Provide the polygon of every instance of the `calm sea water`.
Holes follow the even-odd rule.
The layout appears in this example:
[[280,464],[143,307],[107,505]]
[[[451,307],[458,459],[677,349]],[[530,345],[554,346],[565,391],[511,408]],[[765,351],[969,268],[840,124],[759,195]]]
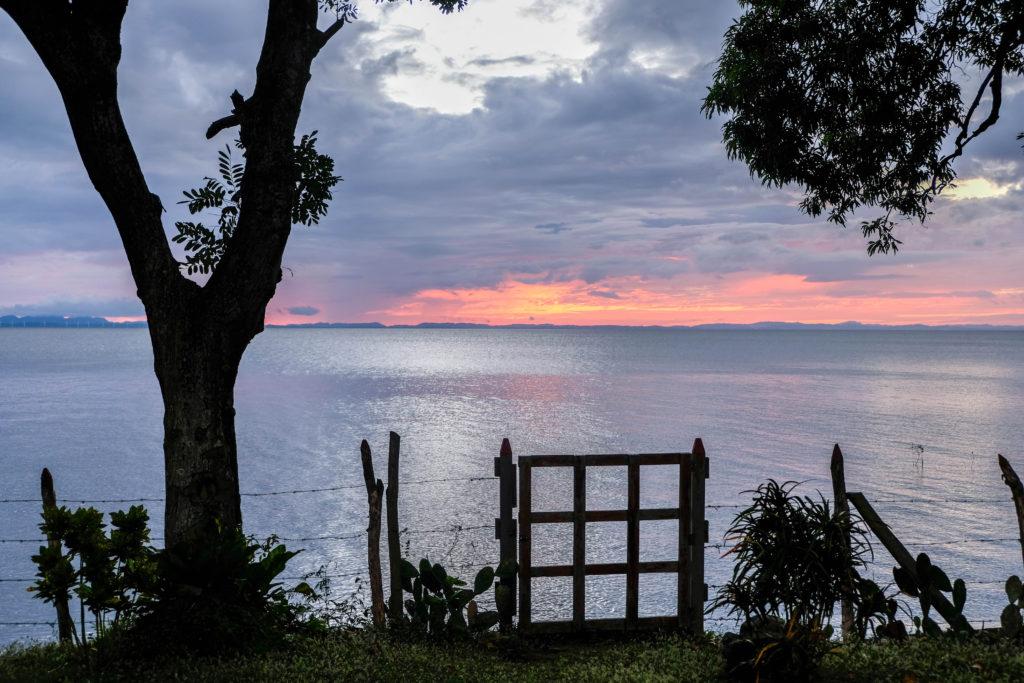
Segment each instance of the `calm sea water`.
[[[719,544],[734,513],[751,498],[744,492],[768,478],[803,481],[799,491],[830,495],[829,459],[834,442],[845,451],[848,489],[863,491],[912,552],[927,551],[937,563],[968,582],[968,615],[976,621],[999,619],[1002,581],[1022,571],[1013,507],[996,465],[997,452],[1024,470],[1024,332],[711,330],[321,330],[271,329],[258,337],[245,355],[236,390],[241,489],[243,497],[246,531],[261,536],[276,534],[301,552],[286,572],[293,577],[325,565],[339,591],[347,591],[365,567],[366,503],[359,460],[359,442],[368,439],[381,477],[384,473],[389,430],[402,435],[401,517],[410,556],[439,560],[465,576],[498,558],[492,529],[499,493],[491,462],[505,436],[517,454],[688,451],[695,437],[702,438],[712,463],[707,488],[712,544]],[[146,330],[0,329],[0,641],[53,638],[52,617],[52,609],[26,592],[38,539],[39,473],[47,466],[55,477],[58,498],[71,500],[160,499],[163,493],[161,407]],[[588,507],[606,509],[625,505],[624,468],[602,468],[588,474]],[[587,595],[588,617],[622,616],[624,577],[590,577]],[[625,524],[588,524],[588,561],[624,561]],[[545,579],[535,584],[535,620],[570,617],[569,579]],[[535,508],[568,510],[572,501],[568,470],[535,474]],[[568,526],[535,528],[534,563],[569,563]],[[669,576],[641,576],[641,614],[669,614],[676,598]],[[641,560],[669,559],[676,527],[672,521],[642,524]],[[642,476],[642,506],[670,505],[675,487],[671,471],[655,468]],[[732,571],[720,548],[708,548],[705,567],[712,592]],[[877,543],[875,576],[890,580],[892,560]],[[147,501],[156,538],[162,535],[162,501]],[[102,510],[125,509],[130,503],[94,503]],[[708,620],[709,628],[726,629],[731,623]]]

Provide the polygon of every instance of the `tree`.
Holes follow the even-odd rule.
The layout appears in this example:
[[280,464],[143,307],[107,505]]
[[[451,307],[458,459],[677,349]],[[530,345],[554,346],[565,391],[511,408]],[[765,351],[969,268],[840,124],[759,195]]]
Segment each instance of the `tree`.
[[[894,216],[925,222],[931,202],[955,181],[953,163],[969,142],[992,126],[999,118],[1004,76],[1024,74],[1024,4],[1018,0],[944,0],[932,4],[919,0],[740,0],[747,11],[728,29],[715,75],[701,109],[706,115],[727,114],[722,133],[729,157],[741,159],[766,186],[796,183],[805,189],[800,208],[812,217],[827,212],[827,219],[845,227],[847,217],[862,205],[878,205],[886,214],[861,224],[869,253],[895,251],[901,242],[893,236]],[[969,101],[964,101],[958,75],[979,73],[980,81]]]
[[[265,310],[281,278],[282,256],[293,222],[301,222],[301,210],[311,173],[323,170],[326,157],[303,161],[303,148],[294,144],[295,131],[313,59],[340,29],[355,18],[355,4],[338,0],[269,0],[266,31],[251,96],[232,93],[232,112],[210,126],[207,137],[236,126],[245,162],[230,200],[235,211],[232,226],[210,265],[211,275],[202,287],[184,275],[182,265],[173,256],[163,229],[161,200],[149,190],[119,108],[116,74],[121,55],[120,32],[129,0],[0,0],[0,6],[24,33],[58,87],[83,164],[92,183],[112,214],[146,313],[164,407],[164,445],[166,498],[165,539],[167,547],[202,543],[214,533],[214,520],[225,526],[241,526],[233,394],[239,363],[249,342],[263,329]],[[464,7],[468,0],[428,0],[446,14]],[[322,31],[317,26],[322,10],[334,16]],[[327,205],[305,207],[323,214]]]

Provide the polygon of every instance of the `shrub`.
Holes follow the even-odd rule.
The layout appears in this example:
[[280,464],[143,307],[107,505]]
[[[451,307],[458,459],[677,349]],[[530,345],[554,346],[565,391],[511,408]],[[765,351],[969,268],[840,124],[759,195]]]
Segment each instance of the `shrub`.
[[708,611],[726,607],[729,614],[741,614],[745,620],[740,634],[723,640],[727,665],[734,675],[781,675],[791,679],[807,678],[828,649],[832,628],[829,624],[838,601],[845,597],[853,603],[862,635],[872,618],[884,623],[892,618],[897,606],[873,582],[860,578],[857,569],[865,565],[864,558],[871,550],[866,537],[847,514],[833,513],[823,496],[817,500],[792,494],[797,482],[779,483],[771,479],[754,489],[752,505],[737,515],[726,535],[737,544],[725,554],[735,556],[733,575],[710,604]]
[[300,626],[303,608],[288,601],[288,592],[309,593],[313,590],[304,582],[289,592],[277,579],[289,560],[300,551],[288,551],[274,536],[261,543],[234,528],[220,528],[212,543],[198,547],[185,546],[160,552],[157,560],[156,579],[150,591],[140,599],[130,636],[131,640],[159,645],[161,651],[184,651],[207,654],[241,651],[259,652],[280,644],[289,630]]
[[[302,626],[314,628],[324,622],[304,619],[311,610],[309,603],[321,597],[305,582],[286,591],[277,578],[297,551],[288,551],[274,536],[261,543],[236,529],[216,527],[215,542],[199,547],[184,546],[156,552],[149,544],[148,514],[142,506],[133,506],[129,511],[111,513],[111,533],[107,536],[102,514],[93,508],[46,508],[40,529],[59,544],[43,546],[32,559],[37,564],[39,580],[28,589],[47,602],[69,599],[73,591],[96,618],[97,638],[109,635],[102,647],[114,653],[149,656],[175,652],[212,653],[264,650],[282,641],[289,631]],[[308,598],[305,606],[288,601],[291,593]]]

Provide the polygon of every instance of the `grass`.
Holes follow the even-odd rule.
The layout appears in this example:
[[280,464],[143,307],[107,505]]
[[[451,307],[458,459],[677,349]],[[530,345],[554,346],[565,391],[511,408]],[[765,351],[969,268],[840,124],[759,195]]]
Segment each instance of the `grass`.
[[[717,640],[712,637],[687,639],[675,634],[596,640],[563,640],[495,637],[484,641],[445,644],[397,638],[369,631],[350,631],[294,639],[287,648],[266,654],[218,658],[173,658],[155,661],[141,661],[112,656],[101,649],[90,653],[54,644],[9,647],[0,654],[0,681],[248,681],[252,680],[481,681],[541,681],[724,681]],[[897,681],[904,683],[932,681],[1024,681],[1024,646],[1018,641],[1008,641],[982,635],[968,640],[913,638],[905,643],[869,644],[840,648],[825,657],[816,681]]]

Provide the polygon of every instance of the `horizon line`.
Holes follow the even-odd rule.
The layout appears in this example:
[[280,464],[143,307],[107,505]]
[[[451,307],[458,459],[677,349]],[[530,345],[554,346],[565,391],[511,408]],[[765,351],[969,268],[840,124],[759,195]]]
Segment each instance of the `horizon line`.
[[[858,321],[846,321],[838,323],[810,323],[786,321],[761,321],[753,323],[701,323],[692,325],[674,324],[628,325],[611,323],[603,324],[515,323],[431,322],[386,324],[378,322],[330,322],[318,321],[305,323],[265,323],[265,328],[334,329],[487,329],[687,329],[725,329],[744,328],[767,329],[828,329],[835,328],[844,330],[869,329],[899,329],[1024,330],[1023,325],[983,323],[946,323],[936,324],[914,323],[862,323]],[[149,326],[145,319],[121,321],[111,320],[105,317],[88,316],[34,315],[21,316],[7,314],[0,317],[0,327],[78,328],[83,327],[140,328]]]

